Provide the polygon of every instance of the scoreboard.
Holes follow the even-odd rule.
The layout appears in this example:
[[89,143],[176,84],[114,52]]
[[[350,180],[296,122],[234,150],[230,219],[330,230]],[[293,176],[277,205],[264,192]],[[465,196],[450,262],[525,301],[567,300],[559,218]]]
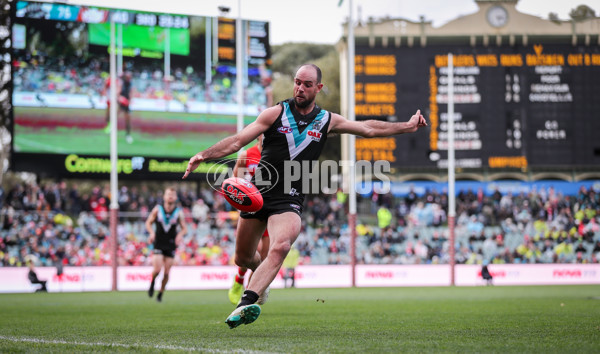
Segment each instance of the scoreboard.
[[[242,20],[242,30],[243,34],[246,38],[247,48],[247,53],[246,58],[250,64],[260,64],[270,61],[269,26],[269,22]],[[235,64],[236,60],[236,20],[231,18],[218,17],[218,59],[219,63],[224,63]]]
[[[107,178],[110,172],[110,135],[106,133],[106,115],[109,99],[106,84],[110,69],[111,22],[116,22],[117,63],[132,75],[132,87],[130,101],[132,127],[130,132],[117,128],[119,158],[117,162],[120,178],[135,179],[180,179],[185,170],[189,157],[235,132],[239,107],[229,88],[236,61],[236,20],[231,19],[171,14],[50,2],[11,1],[5,9],[10,13],[9,50],[4,60],[12,65],[12,71],[5,72],[12,80],[10,100],[12,119],[8,128],[11,133],[11,169],[18,171],[31,171],[43,177],[70,178]],[[266,101],[266,95],[260,81],[263,75],[270,75],[269,23],[260,21],[242,20],[240,28],[244,40],[243,71],[249,85],[244,106],[245,124],[252,121]],[[215,164],[209,163],[197,168],[198,177],[214,170]],[[125,139],[131,132],[133,141]]]
[[[357,45],[355,55],[355,112],[358,120],[373,119],[392,121],[405,121],[420,108],[430,127],[411,135],[377,139],[356,139],[356,160],[389,160],[394,167],[447,168],[448,120],[455,119],[456,168],[494,169],[544,167],[600,166],[600,47],[534,43],[527,46],[469,46],[435,45],[423,47],[379,48]],[[453,53],[455,114],[452,118],[447,115],[448,91],[448,53]]]

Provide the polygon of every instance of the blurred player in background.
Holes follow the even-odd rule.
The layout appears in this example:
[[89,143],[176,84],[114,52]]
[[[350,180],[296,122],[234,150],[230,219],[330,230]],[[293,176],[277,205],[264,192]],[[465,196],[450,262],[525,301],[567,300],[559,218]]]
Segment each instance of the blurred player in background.
[[295,283],[296,275],[295,270],[299,262],[300,254],[297,247],[293,246],[285,259],[283,263],[284,272],[283,273],[284,287],[287,288],[288,286],[288,280],[290,280],[290,287],[295,288]]
[[[130,98],[132,83],[132,76],[131,72],[123,72],[121,83],[117,83],[117,92],[119,92],[117,99],[118,106],[117,111],[117,122],[118,118],[119,112],[123,112],[125,118],[126,128],[126,140],[129,145],[134,141],[131,134],[130,102]],[[111,86],[110,78],[108,78],[105,85],[105,90],[104,94],[107,98],[106,119],[106,126],[104,130],[106,134],[110,133],[110,84]]]
[[[233,170],[233,175],[240,178],[247,178],[249,181],[254,174],[261,158],[263,135],[260,135],[257,140],[257,144],[247,150],[240,152]],[[230,302],[235,305],[240,301],[244,288],[244,277],[248,269],[245,267],[238,267],[238,271],[235,277],[234,282],[229,290],[228,295]],[[259,244],[258,249],[262,259],[265,259],[268,253],[269,247],[269,237],[268,232],[266,229]],[[265,295],[256,302],[263,305],[268,296],[268,288],[264,294]]]
[[[153,267],[151,284],[148,293],[149,297],[153,297],[156,278],[162,269],[164,269],[162,282],[160,290],[157,296],[157,301],[161,302],[164,291],[169,278],[169,273],[174,261],[175,250],[187,232],[187,228],[182,209],[176,206],[177,198],[176,188],[170,187],[164,191],[163,201],[163,205],[158,205],[153,208],[145,224],[149,235],[148,242],[154,244],[153,257]],[[179,225],[179,233],[177,230]]]
[[[255,121],[248,125],[240,132],[224,139],[205,150],[198,153],[191,158],[183,178],[187,178],[189,174],[197,168],[201,162],[222,158],[237,151],[264,133],[263,150],[261,156],[261,164],[255,176],[262,176],[264,182],[271,182],[271,188],[262,192],[264,203],[262,209],[254,213],[241,212],[237,230],[235,261],[237,265],[253,269],[254,273],[237,307],[227,318],[225,322],[232,328],[254,322],[262,311],[257,303],[258,298],[267,289],[278,273],[292,245],[300,233],[302,208],[304,201],[302,186],[302,178],[289,181],[291,177],[284,174],[286,161],[298,161],[300,177],[310,172],[302,169],[302,165],[310,166],[318,160],[329,133],[347,133],[369,138],[382,137],[415,132],[421,127],[428,126],[419,109],[407,122],[389,122],[373,120],[359,121],[350,121],[340,115],[323,110],[315,104],[315,98],[323,87],[321,70],[315,64],[305,64],[298,69],[294,78],[293,97],[261,112]],[[267,228],[270,232],[270,249],[266,258],[262,259],[257,249],[261,236]],[[267,180],[270,171],[272,178]]]
[[45,280],[40,280],[38,277],[37,273],[35,271],[35,265],[34,265],[36,257],[34,256],[28,255],[25,259],[27,265],[29,269],[28,274],[28,278],[31,284],[41,285],[40,286],[40,288],[36,289],[35,292],[46,292],[48,291],[46,285],[47,281]]

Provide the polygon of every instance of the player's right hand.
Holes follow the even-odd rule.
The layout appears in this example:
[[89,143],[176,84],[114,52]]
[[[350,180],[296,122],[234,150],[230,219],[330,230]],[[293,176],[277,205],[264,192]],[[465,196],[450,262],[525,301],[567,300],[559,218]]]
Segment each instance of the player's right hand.
[[190,159],[187,167],[185,173],[182,178],[183,179],[187,178],[189,174],[195,170],[204,159],[201,154],[202,153],[199,153],[195,155]]

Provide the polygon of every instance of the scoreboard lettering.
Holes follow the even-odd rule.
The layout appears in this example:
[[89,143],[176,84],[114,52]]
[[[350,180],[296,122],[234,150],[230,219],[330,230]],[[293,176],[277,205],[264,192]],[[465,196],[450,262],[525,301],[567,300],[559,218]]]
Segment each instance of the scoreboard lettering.
[[396,57],[393,55],[372,55],[360,56],[361,55],[355,57],[355,74],[363,74],[369,76],[392,76],[397,74],[396,67]]
[[[389,81],[385,82],[377,82],[357,83],[355,87],[355,111],[357,116],[394,116],[396,113],[395,103],[397,102],[397,90],[395,81]],[[380,77],[393,76],[397,74],[396,68],[397,63],[395,55],[357,55],[355,65],[356,74],[359,75]]]
[[386,160],[390,162],[396,162],[394,155],[394,151],[396,147],[396,140],[393,138],[372,138],[370,139],[356,138],[356,160]]
[[[393,149],[366,148],[366,143],[359,147],[357,139],[357,158],[370,159],[385,159],[394,163],[395,167],[442,168],[447,167],[448,134],[448,120],[454,119],[454,145],[458,167],[501,169],[507,168],[522,169],[541,166],[561,166],[568,167],[600,164],[600,140],[595,136],[600,129],[600,120],[595,118],[600,110],[600,100],[596,99],[600,88],[600,48],[597,44],[578,47],[566,44],[537,43],[529,46],[496,46],[483,47],[443,45],[434,45],[422,47],[382,47],[357,46],[355,60],[355,111],[358,120],[375,119],[393,121],[406,121],[418,108],[427,117],[429,127],[408,138],[394,139]],[[453,85],[455,114],[451,119],[447,114],[449,84],[448,53],[453,53]]]

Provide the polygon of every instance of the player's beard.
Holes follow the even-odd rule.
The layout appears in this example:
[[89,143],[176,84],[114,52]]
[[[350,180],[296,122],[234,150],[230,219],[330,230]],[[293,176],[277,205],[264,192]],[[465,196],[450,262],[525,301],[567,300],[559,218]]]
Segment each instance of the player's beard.
[[175,202],[170,202],[166,201],[164,204],[164,209],[169,211],[169,212],[174,210],[175,208]]
[[298,101],[297,96],[293,98],[294,99],[296,106],[300,108],[305,108],[312,104],[314,101],[314,99],[310,100],[305,97],[301,97],[305,99],[304,100],[300,102]]

